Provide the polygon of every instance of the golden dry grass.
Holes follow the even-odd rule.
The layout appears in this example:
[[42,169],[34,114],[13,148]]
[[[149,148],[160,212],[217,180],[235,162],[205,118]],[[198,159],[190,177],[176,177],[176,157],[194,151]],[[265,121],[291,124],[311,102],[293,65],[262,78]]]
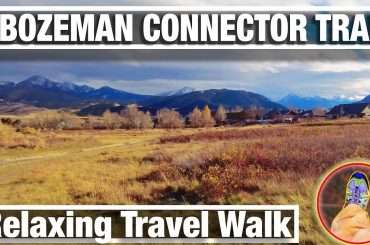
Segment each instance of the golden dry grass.
[[182,129],[170,131],[162,130],[127,131],[122,130],[36,131],[26,131],[16,132],[13,128],[1,126],[0,131],[10,142],[36,137],[41,143],[35,143],[36,147],[25,147],[21,145],[9,147],[5,144],[0,147],[0,204],[169,204],[204,203],[239,204],[299,204],[301,213],[301,244],[330,244],[317,225],[313,209],[314,197],[317,181],[321,173],[336,162],[351,158],[370,158],[370,123],[363,122],[335,124],[331,121],[329,124],[286,126],[258,126],[243,128]]

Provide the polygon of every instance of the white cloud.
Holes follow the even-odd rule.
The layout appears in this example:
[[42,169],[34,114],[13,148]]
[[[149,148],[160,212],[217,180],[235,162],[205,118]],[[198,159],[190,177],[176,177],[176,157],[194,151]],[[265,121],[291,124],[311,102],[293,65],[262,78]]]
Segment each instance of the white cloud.
[[338,73],[355,72],[359,72],[370,71],[370,62],[368,61],[344,61],[338,62],[333,61],[329,62],[311,62],[307,64],[307,70],[312,72],[327,73]]
[[348,80],[346,81],[342,81],[338,83],[336,83],[337,89],[337,91],[348,97],[361,98],[370,95],[370,79],[368,77],[364,78],[356,79],[352,81]]
[[301,61],[263,61],[257,62],[259,61],[245,62],[235,63],[234,65],[239,71],[244,73],[253,72],[257,72],[261,73],[265,72],[270,73],[279,73],[289,71],[297,71],[317,73],[357,73],[370,71],[370,61],[365,61]]
[[302,83],[289,79],[279,82],[278,85],[271,81],[266,80],[256,81],[250,81],[232,80],[228,81],[218,80],[197,80],[199,79],[189,80],[151,79],[138,81],[126,80],[108,80],[86,79],[83,83],[96,87],[109,86],[129,92],[145,94],[156,94],[179,89],[186,86],[191,87],[198,90],[217,89],[225,88],[229,89],[250,91],[262,94],[273,99],[278,99],[290,93],[294,93],[303,96],[320,96],[328,98],[338,97],[350,99],[354,101],[359,101],[370,94],[370,81],[367,77],[362,79],[346,80],[340,80],[332,79],[327,81],[309,82]]
[[152,79],[135,81],[131,80],[107,80],[90,78],[84,79],[84,83],[94,87],[110,86],[114,88],[123,90],[128,92],[146,94],[151,94],[153,95],[168,91],[177,90],[184,87],[190,87],[199,90],[205,90],[215,88],[243,89],[246,87],[241,88],[242,84],[239,81],[233,82],[232,81],[225,83],[225,81],[205,80],[200,80],[196,79],[192,80],[158,79]]
[[264,72],[275,73],[279,73],[292,67],[295,64],[292,62],[287,62],[267,61],[262,61],[260,62],[241,62],[238,66],[239,70],[242,72]]

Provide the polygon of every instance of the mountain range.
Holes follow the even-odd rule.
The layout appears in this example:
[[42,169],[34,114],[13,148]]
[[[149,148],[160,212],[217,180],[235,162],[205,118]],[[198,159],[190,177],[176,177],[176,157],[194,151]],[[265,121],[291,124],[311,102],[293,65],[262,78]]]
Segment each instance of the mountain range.
[[[348,99],[340,98],[335,98],[329,99],[317,96],[313,97],[303,97],[293,94],[289,94],[277,102],[289,108],[297,108],[306,110],[311,109],[318,108],[329,109],[339,104],[342,104],[353,103],[354,101]],[[369,99],[370,101],[370,97],[369,95]]]
[[125,92],[108,87],[104,87],[97,89],[84,85],[77,85],[73,83],[62,82],[62,83],[50,80],[47,78],[40,76],[33,76],[19,83],[9,82],[0,83],[0,99],[10,102],[14,102],[32,105],[34,106],[55,109],[67,107],[80,107],[84,105],[87,105],[92,102],[108,101],[126,104],[129,103],[136,103],[151,98],[151,96],[141,95]]
[[196,89],[189,87],[184,87],[178,90],[175,90],[162,93],[158,94],[158,96],[175,96],[182,95],[196,91]]
[[[274,102],[262,95],[255,93],[241,90],[219,89],[213,89],[200,91],[187,87],[174,91],[163,93],[159,95],[143,95],[124,91],[112,88],[107,86],[96,89],[85,85],[79,85],[75,83],[63,82],[57,82],[42,76],[33,76],[19,82],[10,82],[8,81],[0,82],[0,101],[10,104],[15,103],[17,108],[21,105],[39,107],[52,109],[69,108],[79,109],[82,115],[95,114],[101,114],[108,109],[111,110],[119,110],[124,106],[131,103],[135,103],[139,105],[144,109],[153,113],[162,108],[170,108],[175,109],[184,115],[192,111],[195,106],[201,108],[207,105],[214,111],[220,104],[226,108],[231,109],[237,107],[258,107],[267,110],[281,110],[290,107],[294,107],[302,109],[310,109],[318,107],[325,108],[330,108],[338,104],[349,103],[352,101],[341,99],[327,99],[319,97],[302,97],[292,94],[285,97],[278,102]],[[362,101],[365,102],[370,102],[370,95]]]
[[219,105],[222,105],[227,108],[244,107],[253,107],[251,106],[262,108],[266,110],[274,110],[272,109],[280,110],[286,108],[279,104],[274,102],[263,96],[259,94],[240,90],[218,89],[209,89],[211,90],[197,91],[175,96],[163,97],[150,99],[143,104],[149,108],[159,109],[157,108],[174,108],[182,114],[186,114],[192,111],[196,107],[202,108],[207,105],[213,110],[216,110]]
[[136,103],[145,108],[153,112],[162,108],[174,108],[183,114],[187,114],[195,107],[203,107],[208,104],[211,109],[216,109],[220,104],[227,108],[256,106],[267,110],[274,109],[282,109],[285,107],[274,102],[263,96],[255,93],[240,90],[214,89],[202,91],[196,91],[191,88],[185,87],[179,90],[169,92],[156,96],[131,93],[115,89],[107,86],[97,89],[84,85],[78,85],[74,83],[61,82],[57,82],[41,76],[33,76],[18,83],[12,82],[0,82],[0,100],[11,103],[22,103],[22,104],[53,109],[66,108],[85,108],[85,111],[90,112],[89,107],[93,111],[98,108],[100,112],[109,107],[115,106],[113,104],[126,105],[132,103]]
[[362,100],[361,99],[361,103],[370,103],[370,95],[366,97]]

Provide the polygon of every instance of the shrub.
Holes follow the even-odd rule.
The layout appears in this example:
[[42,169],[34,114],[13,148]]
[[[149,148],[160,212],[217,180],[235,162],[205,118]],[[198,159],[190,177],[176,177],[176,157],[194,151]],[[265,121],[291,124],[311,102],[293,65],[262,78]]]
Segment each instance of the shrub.
[[177,111],[173,110],[165,109],[161,109],[161,110],[157,112],[157,127],[160,128],[169,128],[167,129],[182,128],[184,125],[184,121],[180,114]]
[[163,151],[158,151],[151,153],[144,157],[143,156],[143,161],[145,162],[158,163],[156,164],[163,163],[171,163],[173,159],[173,157],[170,153]]
[[23,127],[18,130],[18,131],[23,134],[26,135],[36,135],[38,133],[37,129],[36,129],[29,127]]
[[21,125],[24,127],[29,127],[37,129],[81,129],[83,124],[82,119],[72,114],[67,112],[49,111],[45,111],[41,112],[35,113],[29,117],[23,120]]
[[38,132],[27,129],[27,132],[23,133],[21,131],[17,132],[13,127],[6,125],[0,123],[0,147],[9,148],[30,148],[43,147],[45,144],[44,140],[39,137]]
[[191,140],[190,136],[185,135],[181,135],[179,136],[170,136],[162,137],[160,138],[160,142],[161,144],[172,143],[189,143]]
[[161,143],[173,142],[206,141],[216,142],[225,141],[219,147],[202,149],[198,154],[192,154],[188,159],[178,158],[173,159],[172,166],[177,166],[175,172],[182,173],[184,177],[191,181],[196,180],[198,184],[194,190],[201,196],[203,201],[207,203],[222,202],[235,194],[244,193],[253,194],[261,190],[268,179],[279,184],[282,178],[291,178],[288,183],[293,183],[302,177],[309,179],[315,179],[335,163],[351,158],[370,159],[370,124],[366,125],[357,125],[314,127],[310,128],[299,126],[246,129],[233,129],[218,131],[199,132],[192,135],[184,135],[162,138]]
[[30,117],[25,119],[26,120],[22,120],[22,126],[25,127],[30,127],[38,129],[55,129],[57,128],[60,121],[60,114],[54,111],[45,111],[43,112],[37,113],[33,113]]

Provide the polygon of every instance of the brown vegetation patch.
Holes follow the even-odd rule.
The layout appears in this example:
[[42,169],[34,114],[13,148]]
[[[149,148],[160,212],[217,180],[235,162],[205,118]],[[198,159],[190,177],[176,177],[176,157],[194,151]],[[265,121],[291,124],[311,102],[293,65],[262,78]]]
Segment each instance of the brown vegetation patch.
[[[196,133],[188,137],[192,140],[220,141],[228,140],[218,148],[206,148],[185,161],[174,159],[173,164],[173,169],[163,172],[167,175],[173,171],[189,181],[197,181],[197,185],[187,191],[194,191],[205,203],[212,203],[227,199],[234,194],[243,192],[253,194],[260,192],[262,188],[259,183],[266,183],[269,178],[279,181],[279,176],[284,176],[283,172],[301,177],[304,172],[304,177],[315,178],[335,163],[350,158],[370,158],[370,125],[348,125],[344,126],[318,127],[277,127],[258,129],[214,131]],[[176,141],[180,138],[176,136],[169,141]]]
[[191,137],[186,135],[181,135],[179,136],[169,136],[161,137],[160,139],[160,143],[164,144],[169,143],[189,143],[191,141]]
[[196,204],[200,202],[201,198],[196,191],[189,190],[185,187],[175,187],[169,186],[167,187],[163,189],[153,191],[152,196],[154,202],[155,200],[156,204],[182,204],[186,203],[191,204]]
[[[216,141],[239,140],[258,140],[270,138],[303,137],[301,138],[314,135],[329,136],[333,135],[353,137],[359,137],[370,136],[370,124],[357,124],[353,125],[345,125],[326,127],[303,127],[299,126],[273,127],[251,128],[241,129],[230,129],[219,131],[205,131],[196,133],[189,135],[166,136],[159,139],[162,144],[169,143],[187,143],[191,141]],[[362,133],[365,132],[365,135]]]
[[171,163],[173,160],[173,156],[166,152],[160,150],[149,154],[144,157],[143,157],[142,161],[144,162],[159,163]]
[[123,160],[119,157],[115,156],[110,156],[106,158],[106,159],[99,161],[103,163],[108,163],[115,164],[119,163]]
[[146,203],[146,204],[151,202],[151,200],[146,199],[143,195],[135,193],[131,193],[133,194],[129,194],[128,197],[132,202],[137,203]]
[[32,148],[42,147],[45,145],[45,141],[41,138],[40,138],[38,133],[36,132],[32,134],[27,133],[17,132],[13,127],[6,125],[0,124],[0,147],[11,149],[22,148],[27,148],[34,149]]
[[6,184],[7,185],[32,185],[34,184],[39,185],[44,183],[46,181],[42,180],[30,180],[25,178],[21,178],[18,180],[16,180]]
[[71,195],[71,196],[74,202],[74,203],[81,204],[87,203],[91,203],[91,200],[95,200],[95,203],[98,204],[108,204],[103,202],[102,203],[103,197],[104,196],[100,193],[92,192],[74,192],[69,194]]
[[136,181],[138,181],[142,183],[153,182],[157,182],[164,181],[166,178],[163,172],[158,170],[156,170],[154,171],[149,173],[149,174],[136,178]]

